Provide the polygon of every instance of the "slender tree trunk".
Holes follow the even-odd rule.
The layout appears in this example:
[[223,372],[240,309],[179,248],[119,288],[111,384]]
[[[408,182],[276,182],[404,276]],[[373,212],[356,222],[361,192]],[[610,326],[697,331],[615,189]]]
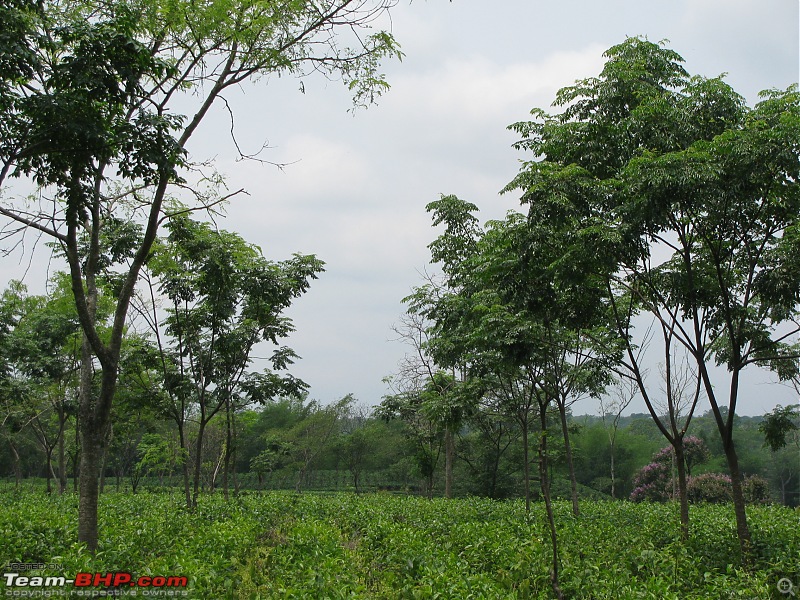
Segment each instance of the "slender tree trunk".
[[238,439],[235,418],[235,412],[231,415],[232,429],[232,433],[229,448],[230,455],[231,475],[234,496],[238,496],[239,492],[239,482],[237,470]]
[[546,405],[540,405],[541,430],[539,448],[539,465],[540,485],[545,505],[552,550],[552,560],[550,576],[551,585],[556,596],[559,600],[563,600],[564,596],[559,584],[559,555],[557,534],[550,492],[550,483],[548,471],[547,440],[547,426]]
[[196,454],[195,459],[194,470],[193,489],[192,506],[196,508],[199,494],[202,460],[203,439],[206,422],[202,413],[198,430],[195,452]]
[[229,499],[229,478],[231,443],[232,434],[231,429],[232,425],[231,420],[232,417],[230,399],[228,398],[225,402],[226,428],[226,440],[223,458],[224,458],[223,473],[223,492],[224,498],[227,502]]
[[577,487],[577,483],[572,452],[568,425],[566,415],[566,404],[559,401],[558,405],[565,446],[565,454],[567,462],[571,488],[572,511],[574,516],[578,517],[580,513]]
[[685,457],[682,438],[677,438],[677,445],[674,446],[674,452],[678,477],[678,494],[680,506],[681,538],[684,542],[689,540],[689,512],[686,465]]
[[[217,480],[219,473],[222,468],[227,449],[224,443],[220,455],[212,472],[209,488],[212,492],[216,490],[217,486]],[[227,501],[227,496],[225,498]]]
[[734,411],[738,394],[739,374],[741,370],[734,370],[731,375],[729,406],[729,413],[724,418],[720,410],[706,369],[701,368],[701,374],[706,391],[722,441],[723,448],[726,458],[732,483],[732,492],[737,533],[739,542],[742,561],[745,564],[749,562],[751,543],[751,536],[747,521],[741,474],[739,467],[738,458],[733,438],[733,423]]
[[745,503],[742,482],[742,477],[738,461],[738,456],[732,439],[730,439],[728,444],[723,445],[725,452],[732,482],[733,500],[737,531],[743,563],[749,562],[751,547],[751,537],[749,527],[747,521]]
[[445,497],[451,500],[452,496],[453,471],[454,451],[454,437],[450,425],[448,424],[445,430]]
[[525,499],[526,513],[530,512],[531,501],[530,480],[530,470],[528,430],[527,423],[526,421],[522,427],[523,458],[524,464],[524,487]]
[[46,450],[46,490],[48,494],[52,494],[52,482],[56,477],[55,472],[53,468],[52,461],[52,452],[53,448],[48,447]]
[[13,458],[13,465],[15,476],[15,487],[19,487],[21,483],[22,479],[21,457],[15,443],[14,443],[13,439],[9,439],[10,448],[12,452]]
[[66,414],[62,403],[58,412],[60,431],[58,441],[58,458],[59,470],[58,474],[59,486],[59,492],[62,496],[66,492],[67,484],[66,466],[65,443]]
[[178,426],[179,442],[181,458],[181,467],[183,478],[183,484],[187,509],[192,509],[192,502],[190,482],[190,469],[189,462],[190,462],[188,449],[186,444],[185,425],[182,421],[178,421]]

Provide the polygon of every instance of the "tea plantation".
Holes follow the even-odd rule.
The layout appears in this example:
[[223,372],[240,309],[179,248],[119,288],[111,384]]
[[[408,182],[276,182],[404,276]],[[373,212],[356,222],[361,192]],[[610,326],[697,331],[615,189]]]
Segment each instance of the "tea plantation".
[[[391,599],[552,598],[548,572],[551,558],[543,507],[535,504],[527,515],[522,501],[499,502],[483,499],[432,500],[392,495],[253,493],[225,502],[221,495],[202,496],[195,511],[186,510],[179,493],[102,494],[100,510],[100,546],[93,558],[77,542],[77,497],[52,495],[0,487],[0,560],[7,572],[11,563],[47,563],[49,568],[24,574],[74,577],[76,573],[130,572],[135,576],[186,576],[189,585],[184,589],[99,589],[7,587],[7,577],[0,583],[2,596],[95,595],[265,599],[299,598],[316,599],[361,598]],[[788,598],[800,583],[800,512],[779,506],[755,506],[748,509],[753,538],[753,556],[748,566],[742,568],[730,505],[693,505],[690,540],[680,542],[677,507],[671,504],[583,501],[580,517],[573,517],[568,503],[556,503],[561,565],[561,586],[567,598],[606,599],[749,599]]]

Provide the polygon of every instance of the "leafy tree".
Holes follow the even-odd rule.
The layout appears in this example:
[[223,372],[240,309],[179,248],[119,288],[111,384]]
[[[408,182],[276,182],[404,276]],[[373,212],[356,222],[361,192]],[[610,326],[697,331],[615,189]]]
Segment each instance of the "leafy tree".
[[[692,359],[715,418],[732,480],[737,532],[744,561],[748,555],[750,535],[745,512],[741,471],[733,435],[741,372],[753,364],[774,369],[782,379],[790,379],[796,368],[796,350],[787,343],[796,329],[792,322],[800,295],[797,180],[800,170],[797,148],[800,137],[800,97],[796,89],[765,91],[762,101],[751,110],[721,78],[688,77],[678,53],[639,38],[631,38],[605,52],[608,60],[600,76],[581,81],[558,92],[555,104],[564,110],[555,116],[535,109],[535,120],[511,126],[523,137],[518,147],[530,150],[537,159],[527,164],[509,188],[522,190],[531,221],[549,224],[549,243],[563,249],[551,276],[579,295],[577,306],[590,312],[611,309],[612,320],[625,347],[626,370],[639,382],[643,397],[647,392],[636,359],[631,317],[644,311],[654,319],[673,342],[684,347]],[[729,374],[727,399],[711,384],[711,361],[726,365]],[[664,436],[673,437],[668,428],[661,427]]]
[[460,443],[461,449],[459,456],[469,467],[470,479],[467,483],[469,493],[499,499],[511,496],[516,486],[513,478],[518,475],[521,461],[513,461],[512,454],[518,447],[520,436],[520,429],[511,417],[503,414],[492,402],[491,396],[486,395],[480,399],[478,409],[469,414],[467,422],[468,430]]
[[[376,415],[387,422],[398,418],[405,426],[405,434],[411,441],[415,466],[425,482],[425,492],[430,499],[433,493],[436,469],[440,459],[444,440],[442,423],[436,418],[431,418],[431,414],[425,409],[422,394],[414,382],[388,379],[396,387],[395,393],[385,396],[376,410]],[[408,389],[401,389],[405,385],[409,385]]]
[[800,430],[797,423],[800,418],[800,405],[792,405],[785,407],[779,405],[770,413],[765,418],[763,422],[759,425],[759,429],[764,435],[765,441],[765,445],[775,452],[786,446],[789,439],[796,431]]
[[297,477],[295,488],[297,492],[301,492],[309,468],[334,442],[337,430],[354,400],[350,394],[329,406],[322,406],[312,400],[308,406],[309,413],[305,418],[285,433],[285,441],[291,446],[291,454],[295,460],[293,464],[297,469]]
[[335,452],[352,477],[353,486],[356,493],[360,493],[362,489],[362,473],[378,464],[381,446],[385,444],[387,431],[379,420],[370,418],[363,410],[355,410],[351,407],[350,414],[343,416],[340,434],[335,443]]
[[[780,491],[781,503],[785,505],[800,503],[800,487],[797,482],[800,478],[800,464],[798,464],[797,456],[800,449],[800,406],[796,405],[785,406],[778,406],[765,416],[758,428],[764,437],[764,446],[769,447],[772,455],[770,467],[771,477],[775,480]],[[796,498],[790,498],[792,490],[796,494]]]
[[[423,417],[436,428],[440,427],[443,440],[445,463],[445,498],[452,498],[454,465],[456,450],[455,443],[459,429],[472,410],[474,398],[462,381],[457,378],[455,368],[448,372],[440,368],[429,351],[430,341],[430,324],[422,315],[411,310],[402,317],[401,324],[394,329],[413,351],[402,359],[396,381],[405,388],[405,392],[418,395],[417,409],[425,413]],[[420,455],[420,465],[428,480],[428,492],[432,493],[436,461],[429,460],[433,455],[424,451]],[[427,286],[417,291],[417,295],[427,293],[439,296],[443,291],[439,284],[431,277]]]
[[237,405],[245,399],[250,402],[302,391],[305,384],[283,373],[296,355],[285,346],[275,349],[270,359],[273,370],[267,370],[261,375],[247,374],[253,348],[262,341],[276,344],[293,330],[291,320],[281,315],[294,299],[304,293],[323,265],[315,257],[296,255],[288,261],[273,263],[264,259],[258,248],[248,244],[239,236],[190,219],[185,215],[172,217],[167,225],[170,234],[151,260],[151,271],[158,277],[160,290],[171,303],[166,320],[166,333],[171,336],[170,362],[179,366],[180,377],[187,387],[174,392],[180,394],[191,390],[191,401],[197,405],[198,427],[195,456],[192,503],[196,504],[199,491],[204,431],[211,419],[222,410],[226,416],[225,474],[230,463],[235,464],[233,430]]
[[445,232],[430,245],[433,259],[441,264],[447,282],[444,291],[432,290],[430,286],[419,287],[409,299],[410,311],[420,313],[433,323],[429,331],[428,350],[440,366],[461,370],[474,387],[490,389],[504,411],[519,423],[522,438],[526,507],[530,508],[530,482],[529,435],[538,414],[539,446],[538,456],[540,485],[547,512],[553,548],[552,582],[554,591],[559,597],[557,540],[550,495],[548,456],[548,410],[554,401],[559,407],[568,465],[571,473],[574,512],[578,512],[576,483],[573,470],[566,414],[567,405],[585,393],[597,393],[605,384],[607,369],[600,345],[593,342],[604,337],[600,333],[591,341],[581,329],[591,324],[546,304],[530,302],[528,296],[518,292],[535,284],[541,273],[534,261],[518,262],[518,257],[526,255],[528,225],[522,215],[510,213],[505,221],[489,223],[486,231],[481,231],[473,214],[477,207],[452,196],[445,196],[427,207],[433,214],[434,225],[445,224]]
[[[51,491],[52,478],[57,480],[61,494],[66,490],[66,463],[64,434],[68,418],[75,414],[80,341],[80,328],[69,288],[69,282],[62,272],[52,278],[49,294],[38,296],[27,295],[25,285],[12,281],[2,300],[7,328],[1,342],[6,368],[6,385],[15,390],[13,397],[9,397],[8,411],[13,423],[24,424],[33,434],[45,456],[47,491]],[[57,450],[58,474],[53,468],[53,455]]]
[[[353,92],[355,104],[367,104],[388,87],[378,69],[382,59],[401,55],[392,35],[384,31],[358,35],[392,5],[391,1],[324,0],[316,3],[265,4],[254,0],[214,1],[198,4],[192,1],[99,3],[84,0],[44,3],[13,0],[0,6],[0,140],[0,191],[10,192],[9,181],[16,178],[36,186],[47,205],[32,212],[12,194],[6,194],[0,212],[14,226],[47,235],[63,249],[69,268],[72,289],[84,338],[80,402],[81,442],[81,476],[78,538],[94,552],[97,545],[97,500],[101,458],[105,445],[129,303],[164,216],[164,202],[172,188],[185,184],[190,168],[186,147],[212,107],[228,89],[271,73],[303,76],[313,71],[339,76]],[[118,282],[110,336],[101,336],[96,311],[99,294],[96,280],[103,269],[101,243],[103,228],[128,220],[136,236],[115,256]],[[102,373],[99,392],[91,392],[92,367],[95,357]],[[199,202],[207,206],[225,198],[198,192]],[[351,47],[338,34],[343,30],[354,43]]]

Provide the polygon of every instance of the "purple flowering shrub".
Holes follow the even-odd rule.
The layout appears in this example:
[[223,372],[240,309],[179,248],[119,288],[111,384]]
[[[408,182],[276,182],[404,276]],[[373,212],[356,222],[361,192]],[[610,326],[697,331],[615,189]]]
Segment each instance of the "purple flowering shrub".
[[[689,436],[684,439],[684,451],[687,468],[687,493],[689,501],[695,503],[699,502],[718,503],[732,501],[732,485],[730,475],[715,473],[707,473],[695,476],[690,475],[692,466],[706,461],[709,457],[709,451],[702,440],[693,436]],[[658,451],[652,458],[652,462],[638,471],[634,477],[634,488],[629,498],[634,502],[649,501],[665,502],[673,498],[676,484],[673,469],[673,448],[669,446]],[[764,503],[769,501],[769,486],[767,481],[758,475],[744,478],[743,489],[745,500],[749,503]]]
[[631,500],[637,502],[646,500],[655,501],[666,501],[672,496],[671,465],[669,461],[654,461],[640,469],[634,477],[634,488],[630,496]]
[[[706,473],[689,479],[687,486],[688,499],[694,503],[700,502],[719,503],[732,501],[732,485],[730,476],[716,473]],[[765,503],[769,501],[769,483],[762,477],[756,475],[745,477],[743,481],[743,492],[746,503]]]
[[[637,502],[646,500],[663,502],[672,498],[675,484],[673,477],[673,446],[668,446],[658,451],[652,458],[652,462],[638,471],[634,477],[634,488],[630,496],[631,500]],[[691,468],[695,465],[707,461],[709,457],[709,451],[702,439],[695,436],[686,436],[683,441],[684,454],[687,468],[687,473],[691,473]]]

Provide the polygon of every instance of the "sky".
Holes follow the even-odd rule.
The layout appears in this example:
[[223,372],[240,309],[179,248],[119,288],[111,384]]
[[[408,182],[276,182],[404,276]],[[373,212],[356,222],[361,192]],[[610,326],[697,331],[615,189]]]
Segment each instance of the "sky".
[[[645,36],[652,41],[670,40],[667,45],[684,57],[688,72],[713,77],[727,72],[726,80],[753,105],[763,88],[785,88],[798,81],[800,13],[797,0],[609,0],[602,2],[523,0],[399,0],[387,22],[406,57],[382,66],[392,88],[372,107],[352,113],[349,93],[341,83],[314,76],[301,83],[293,78],[263,78],[226,96],[235,116],[237,142],[245,153],[270,145],[260,157],[285,166],[238,160],[228,133],[231,124],[219,105],[205,122],[189,148],[194,159],[214,159],[230,190],[245,188],[249,195],[234,198],[217,224],[260,246],[267,258],[280,261],[293,253],[314,254],[326,262],[326,270],[289,312],[297,331],[286,341],[302,358],[291,371],[310,385],[310,396],[326,404],[351,393],[364,405],[376,405],[388,390],[382,379],[394,372],[407,349],[392,330],[404,311],[402,300],[420,282],[430,260],[427,246],[436,235],[424,206],[444,194],[455,194],[480,206],[480,221],[503,217],[508,210],[519,209],[518,197],[498,193],[513,178],[525,156],[510,147],[516,138],[507,125],[527,118],[531,107],[549,108],[557,89],[600,73],[605,50],[631,36]],[[797,396],[761,377],[747,384],[741,414],[760,414]],[[19,276],[27,261],[13,264],[4,259],[2,281]],[[42,275],[29,271],[25,282]],[[590,404],[575,413],[594,412]]]

